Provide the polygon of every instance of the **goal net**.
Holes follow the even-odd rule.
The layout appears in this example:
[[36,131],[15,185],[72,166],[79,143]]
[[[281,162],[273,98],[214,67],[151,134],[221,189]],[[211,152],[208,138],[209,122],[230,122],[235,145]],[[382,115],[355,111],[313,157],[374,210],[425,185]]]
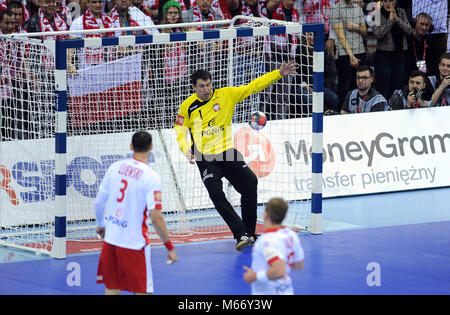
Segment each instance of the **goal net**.
[[[193,93],[190,82],[190,74],[197,69],[206,69],[213,74],[213,89],[246,84],[265,73],[279,68],[282,62],[295,59],[299,65],[298,74],[286,77],[265,90],[251,96],[236,106],[233,122],[233,143],[258,178],[258,215],[261,220],[264,206],[270,198],[279,196],[289,201],[291,207],[285,223],[298,228],[310,228],[312,192],[317,185],[317,178],[311,171],[315,159],[321,158],[321,85],[323,80],[321,54],[314,50],[314,37],[321,36],[319,27],[306,31],[306,26],[271,20],[243,18],[230,21],[186,25],[177,33],[168,33],[166,28],[159,26],[147,35],[140,28],[118,29],[113,35],[101,30],[64,34],[74,40],[37,40],[33,38],[0,36],[2,82],[1,87],[1,113],[0,244],[19,247],[47,254],[51,253],[56,238],[79,242],[98,241],[95,232],[94,199],[107,168],[116,161],[131,156],[129,145],[133,132],[147,129],[153,136],[154,147],[148,164],[159,173],[163,182],[163,210],[171,237],[230,232],[210,200],[197,167],[188,163],[178,147],[173,127],[180,103]],[[250,128],[248,122],[253,111],[263,111],[269,120],[264,129],[257,131]],[[230,202],[240,215],[240,196],[224,178],[224,190]],[[313,122],[319,123],[317,136],[313,136]],[[127,31],[133,35],[117,36],[118,32]],[[321,195],[318,187],[316,202]]]

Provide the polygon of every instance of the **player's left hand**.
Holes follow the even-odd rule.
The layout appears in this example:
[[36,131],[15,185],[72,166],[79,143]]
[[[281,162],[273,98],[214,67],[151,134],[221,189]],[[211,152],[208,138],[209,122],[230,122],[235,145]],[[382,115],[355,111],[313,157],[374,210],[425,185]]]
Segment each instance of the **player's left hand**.
[[243,276],[243,277],[247,284],[250,284],[256,281],[256,272],[254,271],[250,268],[246,266],[243,266],[243,269],[247,270],[246,271]]
[[294,60],[291,60],[287,63],[283,62],[279,70],[281,75],[284,77],[284,76],[297,73],[296,70],[298,68],[298,64],[296,64]]

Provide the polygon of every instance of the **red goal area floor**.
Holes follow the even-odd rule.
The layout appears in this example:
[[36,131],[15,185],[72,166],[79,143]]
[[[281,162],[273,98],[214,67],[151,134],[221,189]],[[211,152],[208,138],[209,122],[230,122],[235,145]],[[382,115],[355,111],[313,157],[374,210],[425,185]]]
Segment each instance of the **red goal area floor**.
[[[229,232],[213,233],[200,232],[196,233],[195,232],[190,235],[176,236],[171,236],[170,239],[174,245],[181,244],[203,242],[223,240],[229,240],[234,238],[230,230]],[[103,241],[99,240],[100,241],[67,241],[67,254],[70,255],[74,254],[91,253],[98,252],[102,250]],[[153,246],[162,246],[163,244],[159,238],[155,234],[150,240],[150,244]],[[264,229],[263,225],[257,223],[256,229],[256,233],[262,233]]]

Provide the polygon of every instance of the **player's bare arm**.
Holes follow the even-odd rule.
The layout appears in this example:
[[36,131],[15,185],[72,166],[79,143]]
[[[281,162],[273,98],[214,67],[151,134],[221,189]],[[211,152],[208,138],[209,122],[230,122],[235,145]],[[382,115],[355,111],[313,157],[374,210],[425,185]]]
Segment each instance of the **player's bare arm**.
[[[168,232],[165,220],[164,219],[162,212],[158,210],[154,210],[150,212],[150,218],[154,226],[155,230],[157,234],[160,238],[163,243],[165,244],[170,241]],[[168,262],[173,263],[179,260],[178,259],[176,252],[174,248],[172,248],[168,250]]]
[[270,280],[274,280],[282,278],[286,275],[286,266],[285,261],[281,259],[278,259],[273,262],[272,263],[270,268],[266,271],[267,277]]
[[104,221],[105,207],[108,197],[108,195],[105,191],[100,191],[96,197],[94,204],[94,207],[97,221],[97,225],[96,232],[98,236],[100,239],[104,239],[105,233],[105,225]]
[[[266,278],[269,280],[276,280],[282,278],[286,275],[286,268],[284,260],[280,259],[278,259],[273,262],[272,263],[270,268],[265,271],[261,271],[261,272],[266,274],[262,276],[262,278]],[[246,270],[246,271],[243,276],[244,280],[249,284],[257,280],[262,280],[260,275],[250,268],[246,266],[243,266],[244,270]]]
[[158,210],[154,210],[150,211],[150,218],[157,234],[160,238],[163,243],[165,243],[169,240],[169,236],[165,221],[162,212]]

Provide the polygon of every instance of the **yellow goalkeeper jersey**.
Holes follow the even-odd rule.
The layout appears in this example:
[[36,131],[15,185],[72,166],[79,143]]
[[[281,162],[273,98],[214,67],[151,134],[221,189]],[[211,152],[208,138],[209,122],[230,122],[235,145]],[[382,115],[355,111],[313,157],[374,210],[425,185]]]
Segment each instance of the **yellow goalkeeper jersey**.
[[176,132],[178,145],[185,155],[191,148],[187,140],[187,136],[189,131],[193,142],[198,151],[204,155],[219,154],[233,147],[231,125],[232,119],[236,105],[252,94],[259,92],[272,84],[282,78],[279,70],[275,70],[260,77],[254,80],[247,85],[243,85],[238,87],[225,87],[220,89],[212,90],[212,95],[208,100],[202,101],[198,98],[196,93],[187,98],[180,106],[174,127]]

